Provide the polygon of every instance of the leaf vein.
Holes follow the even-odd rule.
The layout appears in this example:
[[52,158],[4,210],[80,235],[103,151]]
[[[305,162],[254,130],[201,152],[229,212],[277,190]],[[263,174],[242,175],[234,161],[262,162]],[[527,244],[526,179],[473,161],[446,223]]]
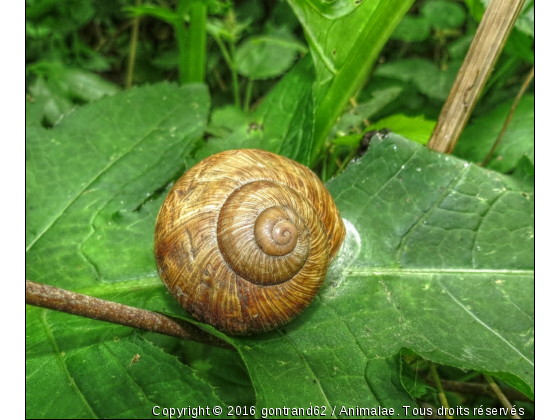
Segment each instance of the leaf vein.
[[[282,333],[281,330],[276,330],[281,336],[290,346],[294,348],[294,350],[300,357],[303,362],[306,369],[310,374],[316,383],[329,409],[332,411],[332,407],[330,405],[329,399],[328,399],[318,378],[315,374],[308,362],[305,356],[301,351],[292,341],[287,335]],[[337,418],[336,416],[333,418]]]
[[403,251],[405,248],[406,243],[414,231],[423,225],[423,224],[432,213],[443,201],[449,194],[449,193],[461,180],[464,176],[466,172],[466,167],[463,167],[459,173],[449,184],[445,190],[439,197],[425,212],[423,216],[418,219],[402,236],[401,240],[397,246],[398,251],[396,258],[397,263],[400,267]]
[[437,281],[449,297],[477,322],[499,338],[533,367],[534,367],[534,363],[532,362],[514,346],[507,340],[503,337],[496,331],[486,324],[479,318],[470,310],[463,305],[455,296],[450,293],[448,289],[444,286],[439,279]]
[[140,144],[144,140],[154,132],[182,105],[178,104],[169,111],[159,122],[156,126],[143,136],[129,148],[118,157],[110,162],[96,174],[93,177],[88,183],[81,188],[78,192],[61,210],[52,220],[51,222],[46,225],[42,231],[41,230],[26,248],[27,253],[41,237],[55,224],[69,207],[77,201],[82,194],[90,188],[92,184],[100,178],[103,174],[126,156]]
[[79,397],[83,402],[88,411],[89,411],[92,418],[99,418],[96,414],[92,407],[88,403],[85,396],[76,384],[68,369],[68,368],[61,356],[61,352],[56,342],[56,340],[46,320],[47,309],[41,310],[40,320],[44,330],[46,336],[54,351],[55,358],[59,363],[63,371],[68,379],[70,385],[75,391]]

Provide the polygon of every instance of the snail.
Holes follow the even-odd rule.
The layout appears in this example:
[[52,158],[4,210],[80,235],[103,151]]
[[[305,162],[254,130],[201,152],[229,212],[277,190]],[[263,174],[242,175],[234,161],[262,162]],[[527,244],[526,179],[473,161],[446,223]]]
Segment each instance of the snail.
[[329,265],[342,244],[345,234],[344,225],[332,197],[316,175],[306,167],[287,158],[254,148],[218,153],[203,160],[191,168],[175,183],[162,205],[156,221],[154,251],[159,275],[169,291],[187,312],[201,322],[211,325],[229,335],[246,335],[272,330],[290,321],[308,306],[322,285]]

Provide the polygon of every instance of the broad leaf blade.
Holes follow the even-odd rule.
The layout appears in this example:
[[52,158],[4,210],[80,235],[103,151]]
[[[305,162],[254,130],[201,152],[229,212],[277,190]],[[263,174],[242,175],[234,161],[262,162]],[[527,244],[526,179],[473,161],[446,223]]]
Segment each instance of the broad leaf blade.
[[[162,199],[161,192],[185,167],[184,154],[203,133],[209,105],[208,93],[204,86],[179,87],[164,84],[132,90],[95,102],[68,115],[51,131],[34,124],[28,126],[27,148],[27,276],[33,280],[119,301],[125,296],[134,298],[132,304],[140,306],[152,301],[150,284],[156,281],[158,291],[162,287],[156,273],[152,250],[154,221]],[[197,379],[190,370],[148,343],[133,341],[130,329],[36,308],[29,308],[26,325],[28,417],[146,417],[154,405],[170,407],[182,400],[185,407],[189,406],[188,394],[206,406],[220,403],[213,394],[210,386]],[[138,366],[144,368],[134,376],[125,366],[137,353],[141,355]],[[151,276],[147,282],[130,280]],[[174,382],[176,386],[172,392],[165,392]],[[202,398],[194,397],[203,387]],[[115,344],[112,337],[116,337],[121,341]],[[160,311],[166,305],[159,303]]]
[[[199,406],[220,407],[226,409],[224,405],[216,396],[211,386],[198,378],[191,369],[137,335],[127,328],[72,316],[38,308],[28,307],[26,333],[28,337],[26,344],[26,418],[145,418],[170,407],[192,408],[194,400]],[[211,418],[216,416],[204,416],[198,413],[199,418]]]
[[209,107],[209,98],[205,87],[198,85],[181,88],[171,85],[163,84],[140,89],[133,89],[78,109],[50,131],[37,127],[29,132],[26,144],[27,160],[27,222],[26,231],[27,275],[33,280],[72,289],[89,285],[94,281],[113,281],[153,274],[155,269],[151,247],[145,246],[153,241],[153,220],[159,208],[151,199],[184,171],[184,154],[203,133]]
[[[531,396],[533,391],[533,193],[525,182],[476,167],[454,157],[437,154],[397,136],[373,139],[369,152],[328,186],[347,222],[348,238],[318,297],[302,315],[279,331],[249,338],[227,339],[236,345],[248,369],[256,391],[257,411],[269,406],[325,406],[327,416],[341,417],[341,406],[382,407],[415,406],[399,381],[395,357],[401,348],[409,348],[429,360],[463,368],[490,372]],[[160,190],[184,168],[182,154],[204,129],[205,110],[189,124],[199,127],[192,131],[183,122],[195,103],[207,110],[207,103],[190,88],[163,87],[138,88],[137,94],[175,100],[170,109],[163,104],[148,111],[168,116],[154,119],[168,140],[179,136],[185,142],[174,144],[164,153],[147,143],[132,147],[118,162],[135,162],[158,162],[153,166],[114,164],[115,175],[103,170],[108,160],[92,148],[65,145],[64,153],[52,154],[58,144],[29,159],[51,159],[41,175],[37,166],[28,168],[36,181],[28,183],[29,193],[39,191],[33,202],[41,211],[29,218],[34,228],[48,226],[40,237],[29,242],[28,271],[32,279],[67,287],[84,293],[161,312],[184,314],[157,278],[151,250],[153,225],[162,196],[149,203],[145,192]],[[28,390],[35,399],[33,413],[57,397],[54,390],[34,386],[47,374],[64,384],[67,367],[58,362],[61,345],[97,354],[117,328],[130,334],[129,329],[42,310],[30,309],[27,325],[28,343],[28,375],[34,375]],[[70,114],[54,130],[29,130],[29,134],[69,142],[89,136],[92,126],[84,121],[106,122],[112,115],[98,111],[90,115]],[[91,191],[82,184],[90,178],[74,180],[75,170],[63,170],[66,160],[90,160],[98,166],[100,187]],[[64,392],[60,416],[68,416],[62,407],[71,407],[81,392],[90,406],[99,398],[74,387]],[[108,418],[120,415],[128,393],[138,389],[131,382],[111,412],[102,414]],[[125,144],[128,138],[119,134],[121,126],[113,123],[105,135]],[[103,387],[107,376],[91,374],[91,386]],[[53,189],[53,204],[39,188],[43,180]],[[74,201],[67,201],[56,185],[76,191]],[[108,108],[129,92],[99,102]],[[29,137],[28,150],[48,146]],[[208,405],[208,400],[195,396],[187,405]],[[83,404],[82,417],[92,416]],[[189,386],[182,383],[178,388],[188,393]],[[48,322],[51,316],[60,317],[56,324]],[[150,346],[145,355],[160,350]],[[130,403],[129,412],[139,415]],[[142,123],[137,117],[134,126]]]
[[463,368],[508,373],[522,379],[526,385],[524,392],[532,393],[534,360],[533,343],[534,311],[533,297],[534,237],[533,217],[534,212],[533,191],[509,177],[485,170],[455,158],[435,153],[394,135],[384,139],[375,138],[367,155],[328,186],[342,214],[359,234],[349,255],[358,254],[355,261],[330,270],[331,290],[321,295],[331,300],[336,312],[352,322],[345,323],[356,335],[361,348],[371,351],[370,357],[388,356],[401,347],[408,347],[430,360]]
[[328,407],[355,406],[413,407],[414,403],[399,383],[378,380],[379,376],[393,377],[396,371],[371,369],[384,360],[386,364],[403,348],[409,348],[428,360],[464,369],[490,372],[533,398],[534,387],[534,297],[533,191],[512,178],[485,170],[453,157],[439,154],[394,135],[384,138],[374,137],[368,153],[328,185],[347,224],[347,237],[319,295],[302,315],[278,331],[257,337],[233,339],[247,365],[255,385],[258,408],[287,401]]

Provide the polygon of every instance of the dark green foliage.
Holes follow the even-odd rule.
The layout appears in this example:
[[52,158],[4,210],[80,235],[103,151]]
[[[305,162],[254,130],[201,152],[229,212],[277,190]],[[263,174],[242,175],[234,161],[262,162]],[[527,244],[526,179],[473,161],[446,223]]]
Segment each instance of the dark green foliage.
[[[179,317],[186,316],[159,280],[153,257],[153,229],[158,210],[172,183],[187,169],[205,157],[223,150],[252,147],[273,151],[313,167],[326,183],[347,225],[347,238],[317,298],[301,316],[277,331],[246,338],[231,338],[207,328],[236,347],[235,352],[29,306],[26,310],[26,418],[149,417],[165,408],[219,407],[224,415],[260,418],[266,408],[318,408],[313,417],[345,417],[342,407],[393,408],[400,417],[413,418],[412,409],[436,409],[441,405],[429,369],[436,362],[442,380],[479,383],[484,372],[492,375],[502,388],[513,388],[534,400],[534,97],[532,84],[518,106],[507,132],[486,169],[478,166],[488,153],[534,60],[534,2],[528,1],[452,157],[424,148],[484,11],[484,1],[412,0],[401,1],[327,2],[318,0],[260,1],[179,0],[170,2],[26,0],[26,176],[26,271],[31,280]],[[496,408],[501,406],[491,398],[447,391],[449,406]],[[135,16],[140,19],[131,90],[124,89]],[[530,419],[535,410],[530,402],[513,401]],[[197,419],[220,416],[197,412]]]

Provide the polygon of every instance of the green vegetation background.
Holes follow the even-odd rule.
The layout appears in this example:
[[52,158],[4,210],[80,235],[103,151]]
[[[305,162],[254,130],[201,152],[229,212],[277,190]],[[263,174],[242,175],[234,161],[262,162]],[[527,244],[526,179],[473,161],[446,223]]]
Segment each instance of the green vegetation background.
[[[441,155],[424,148],[484,10],[485,1],[410,0],[393,2],[247,1],[188,1],[143,3],[128,1],[26,0],[26,219],[27,279],[147,309],[187,317],[168,294],[158,277],[153,258],[153,228],[158,209],[173,181],[200,159],[226,149],[257,147],[285,155],[313,168],[324,179],[346,223],[348,236],[317,298],[301,316],[280,330],[248,338],[231,338],[205,327],[236,346],[234,352],[28,306],[26,321],[26,417],[61,418],[150,417],[154,407],[220,407],[224,413],[260,417],[267,407],[318,407],[330,417],[344,417],[341,407],[393,408],[398,415],[422,414],[441,405],[430,382],[429,363],[436,363],[441,377],[456,382],[480,382],[482,373],[489,373],[502,385],[534,399],[534,96],[531,87],[520,102],[509,129],[486,169],[478,165],[489,151],[534,60],[534,1],[527,2],[453,156]],[[497,409],[501,406],[492,398],[447,392],[450,407]],[[367,151],[359,144],[364,132],[387,128],[393,133],[374,135]],[[528,419],[534,415],[532,403],[513,401]],[[135,51],[132,77],[127,76],[131,50]]]

